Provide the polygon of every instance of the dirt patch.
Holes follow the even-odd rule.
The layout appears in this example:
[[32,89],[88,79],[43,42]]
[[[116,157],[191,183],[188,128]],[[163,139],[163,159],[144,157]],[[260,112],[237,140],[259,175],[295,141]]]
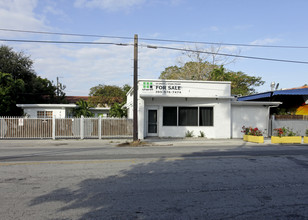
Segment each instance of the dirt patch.
[[138,141],[127,142],[121,143],[116,145],[116,146],[121,147],[138,147],[149,146],[153,145],[153,143],[143,142],[145,141],[136,140]]
[[54,144],[54,146],[59,146],[68,145],[68,143],[58,143]]

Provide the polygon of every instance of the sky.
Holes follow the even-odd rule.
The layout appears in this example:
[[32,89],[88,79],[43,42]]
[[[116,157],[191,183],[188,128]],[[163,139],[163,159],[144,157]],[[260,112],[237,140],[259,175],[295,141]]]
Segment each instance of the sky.
[[[236,0],[83,0],[0,0],[0,39],[17,40],[25,40],[78,42],[96,42],[123,44],[133,44],[133,38],[136,33],[139,37],[138,60],[138,78],[143,79],[157,79],[167,66],[180,65],[190,60],[189,56],[180,51],[172,50],[147,48],[148,45],[207,51],[217,51],[221,53],[245,56],[308,62],[308,0],[260,0],[256,1]],[[55,82],[58,76],[61,83],[66,85],[65,94],[71,96],[85,96],[89,94],[90,88],[100,84],[122,86],[126,84],[133,85],[133,46],[104,45],[100,44],[55,44],[0,41],[0,45],[7,45],[11,47],[17,52],[22,51],[34,61],[33,67],[37,75]],[[226,69],[234,71],[241,71],[250,76],[259,76],[265,81],[264,85],[256,88],[257,92],[269,91],[271,82],[279,83],[279,89],[299,87],[308,84],[308,64],[302,63],[279,62],[242,58],[227,58],[221,55],[217,60],[218,64],[225,64]],[[3,29],[30,31],[87,35],[95,35],[100,37],[62,35],[39,34],[11,31],[6,31]],[[307,47],[305,48],[250,47],[224,44],[239,44],[254,45]],[[214,44],[186,43],[176,41],[184,41],[218,43]],[[175,41],[159,41],[146,39],[166,39]],[[213,57],[203,53],[204,59]],[[109,38],[102,36],[113,36],[122,38]]]

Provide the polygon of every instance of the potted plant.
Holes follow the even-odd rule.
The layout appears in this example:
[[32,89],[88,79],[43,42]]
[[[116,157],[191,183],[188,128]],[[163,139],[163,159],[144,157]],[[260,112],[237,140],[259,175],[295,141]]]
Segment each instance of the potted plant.
[[305,134],[304,139],[304,143],[308,143],[308,130],[307,128]]
[[274,129],[275,135],[271,137],[271,143],[299,143],[299,145],[302,141],[302,137],[300,136],[296,136],[296,133],[292,131],[293,130],[285,127],[281,127],[283,128],[278,128]]
[[257,143],[264,143],[264,138],[262,134],[262,131],[260,130],[256,127],[257,128],[247,127],[243,126],[242,129],[243,129],[242,132],[245,133],[243,139],[245,141]]

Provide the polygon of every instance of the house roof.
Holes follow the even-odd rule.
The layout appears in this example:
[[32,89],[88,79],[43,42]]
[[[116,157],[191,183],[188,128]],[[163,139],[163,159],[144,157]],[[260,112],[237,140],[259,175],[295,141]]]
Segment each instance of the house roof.
[[264,106],[268,106],[277,107],[283,103],[281,102],[274,102],[262,101],[264,102],[256,101],[252,101],[248,102],[244,101],[232,101],[231,104],[233,105],[250,106],[260,106],[260,105]]
[[[78,106],[75,104],[16,104],[17,107],[26,108],[57,108],[55,109],[64,108],[75,108]],[[109,107],[96,107],[92,108],[89,109],[97,111],[102,110],[108,110],[111,108]]]
[[76,104],[16,104],[17,107],[26,108],[75,108],[76,106]]
[[291,88],[288,90],[295,89],[301,89],[308,88],[308,86],[305,85],[305,86],[293,88]]
[[308,95],[308,86],[304,86],[302,87],[289,89],[272,91],[261,93],[250,95],[248,96],[238,97],[238,101],[244,101],[255,100],[270,97],[282,95]]
[[273,95],[308,95],[308,88],[304,88],[300,89],[296,89],[282,90],[278,90],[273,92]]
[[65,101],[66,99],[68,103],[75,103],[81,99],[85,101],[88,101],[89,97],[90,96],[66,96],[65,99]]

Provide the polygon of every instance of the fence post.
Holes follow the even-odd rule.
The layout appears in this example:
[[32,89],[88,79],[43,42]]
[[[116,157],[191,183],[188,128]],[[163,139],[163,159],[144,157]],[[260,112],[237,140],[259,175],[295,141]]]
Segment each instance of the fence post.
[[98,118],[98,136],[100,140],[102,138],[101,129],[102,119],[101,114]]
[[82,115],[80,119],[80,139],[84,139],[84,116]]
[[4,120],[3,117],[0,117],[0,138],[3,138],[4,136],[4,123],[2,121]]
[[53,115],[52,120],[52,139],[55,140],[56,138],[56,122],[55,124],[56,120],[56,116],[54,115]]
[[275,121],[275,115],[272,115],[270,121],[270,130],[269,128],[270,132],[270,136],[274,135],[273,134],[274,125]]

